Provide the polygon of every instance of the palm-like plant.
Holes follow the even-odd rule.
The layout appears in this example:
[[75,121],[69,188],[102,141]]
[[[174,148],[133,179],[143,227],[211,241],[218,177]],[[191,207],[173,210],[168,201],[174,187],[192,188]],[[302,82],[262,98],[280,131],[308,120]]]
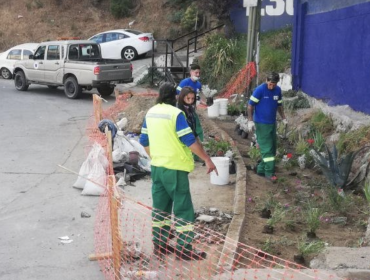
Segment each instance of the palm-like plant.
[[344,189],[348,188],[348,179],[352,166],[353,162],[355,158],[358,153],[366,148],[369,148],[369,146],[365,146],[354,152],[351,152],[344,156],[338,158],[338,152],[336,147],[334,144],[331,152],[327,145],[325,145],[328,156],[327,160],[318,150],[314,148],[311,152],[316,163],[321,169],[323,173],[328,180],[334,187]]

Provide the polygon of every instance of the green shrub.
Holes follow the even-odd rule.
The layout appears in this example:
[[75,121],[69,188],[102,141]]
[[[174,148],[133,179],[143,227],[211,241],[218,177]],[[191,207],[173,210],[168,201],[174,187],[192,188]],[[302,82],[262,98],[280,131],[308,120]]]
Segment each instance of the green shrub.
[[313,130],[317,131],[323,134],[333,131],[334,129],[333,121],[331,117],[325,114],[320,110],[319,110],[311,117],[310,122],[311,125]]
[[200,65],[202,69],[202,83],[212,85],[212,88],[220,90],[229,82],[233,75],[239,71],[245,64],[246,51],[245,50],[245,39],[241,38],[233,39],[228,39],[222,34],[214,34],[207,37],[205,42],[206,48],[203,58],[200,62]]
[[345,153],[352,152],[358,149],[358,147],[362,146],[369,143],[370,141],[370,126],[365,126],[349,133],[341,133],[337,144],[338,150],[340,154]]
[[188,30],[188,31],[197,29],[196,28],[196,24],[198,23],[199,19],[198,9],[197,8],[195,4],[191,4],[186,10],[181,19],[181,26],[184,30]]
[[117,18],[122,18],[126,17],[130,15],[130,11],[134,6],[132,0],[111,0],[110,10],[112,15]]
[[298,109],[309,108],[311,107],[309,102],[307,98],[301,93],[299,92],[296,96],[296,98],[288,99],[283,99],[283,102],[284,110],[292,112]]
[[181,10],[176,11],[172,14],[169,15],[168,18],[169,21],[175,23],[180,23],[181,21],[184,16],[184,10],[180,9]]

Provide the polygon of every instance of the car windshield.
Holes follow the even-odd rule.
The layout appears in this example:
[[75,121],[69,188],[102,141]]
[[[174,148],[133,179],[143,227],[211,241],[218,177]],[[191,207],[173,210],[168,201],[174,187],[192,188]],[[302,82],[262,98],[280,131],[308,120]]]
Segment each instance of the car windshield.
[[68,56],[70,60],[81,60],[95,58],[100,58],[100,50],[97,44],[75,44],[70,46]]
[[129,29],[125,29],[126,32],[131,33],[137,35],[139,35],[143,33],[143,32],[136,30]]

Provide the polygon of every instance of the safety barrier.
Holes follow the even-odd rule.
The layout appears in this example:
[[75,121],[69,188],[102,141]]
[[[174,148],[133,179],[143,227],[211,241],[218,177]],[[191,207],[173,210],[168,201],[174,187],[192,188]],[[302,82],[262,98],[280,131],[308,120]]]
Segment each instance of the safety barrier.
[[101,106],[101,98],[94,96],[94,114],[87,130],[90,141],[97,142],[106,149],[109,165],[107,169],[108,179],[104,194],[100,197],[96,217],[94,233],[95,243],[95,253],[90,256],[90,260],[98,260],[105,279],[117,280],[122,279],[239,279],[264,279],[329,280],[338,280],[342,278],[328,272],[319,270],[311,270],[294,263],[277,257],[229,238],[209,228],[203,224],[194,224],[194,247],[207,253],[207,257],[202,260],[185,260],[175,257],[185,252],[181,246],[175,246],[188,236],[184,232],[183,236],[174,235],[174,226],[177,221],[170,215],[163,215],[163,219],[171,219],[173,225],[161,227],[160,236],[164,235],[169,237],[168,244],[172,247],[163,247],[159,250],[154,250],[152,242],[152,208],[124,194],[122,190],[115,186],[115,177],[113,171],[111,137],[110,132],[102,133],[97,129],[97,125],[101,118],[110,118],[115,121],[115,116],[129,106],[127,99],[129,95],[117,95],[115,104],[103,112]]

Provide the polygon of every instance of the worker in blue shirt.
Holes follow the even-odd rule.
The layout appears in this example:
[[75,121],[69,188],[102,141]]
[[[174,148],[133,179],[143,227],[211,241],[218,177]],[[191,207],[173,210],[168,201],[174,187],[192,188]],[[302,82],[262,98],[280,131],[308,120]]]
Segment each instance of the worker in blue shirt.
[[[144,147],[151,159],[152,195],[153,204],[152,219],[152,228],[154,248],[154,254],[160,257],[176,251],[176,255],[177,259],[188,260],[200,260],[206,258],[206,253],[197,251],[192,247],[192,243],[194,236],[194,210],[190,192],[188,175],[194,168],[194,161],[192,156],[192,152],[204,160],[207,168],[207,173],[214,171],[218,174],[216,167],[201,145],[196,139],[186,120],[184,112],[176,107],[176,90],[171,83],[164,83],[159,90],[159,96],[155,105],[147,113],[144,120],[141,131],[140,142]],[[176,250],[168,244],[171,225],[171,215],[172,211],[174,212],[177,237],[177,243]]]
[[276,133],[276,116],[278,111],[283,121],[284,125],[287,125],[287,122],[282,105],[282,97],[281,88],[277,84],[280,78],[278,73],[272,72],[267,75],[266,82],[257,87],[254,91],[248,103],[248,130],[251,132],[256,130],[257,142],[260,148],[262,159],[257,168],[257,174],[266,177],[272,181],[276,181],[275,168],[276,142],[277,142]]
[[[196,105],[199,105],[201,101],[200,94],[202,87],[201,83],[199,82],[200,76],[200,66],[197,64],[191,64],[190,67],[190,77],[182,80],[176,88],[177,94],[180,94],[181,89],[186,86],[190,86],[195,91],[196,95]],[[196,132],[200,140],[203,141],[204,139],[204,135],[202,127],[200,123],[199,116],[198,116],[195,111],[196,128]]]

